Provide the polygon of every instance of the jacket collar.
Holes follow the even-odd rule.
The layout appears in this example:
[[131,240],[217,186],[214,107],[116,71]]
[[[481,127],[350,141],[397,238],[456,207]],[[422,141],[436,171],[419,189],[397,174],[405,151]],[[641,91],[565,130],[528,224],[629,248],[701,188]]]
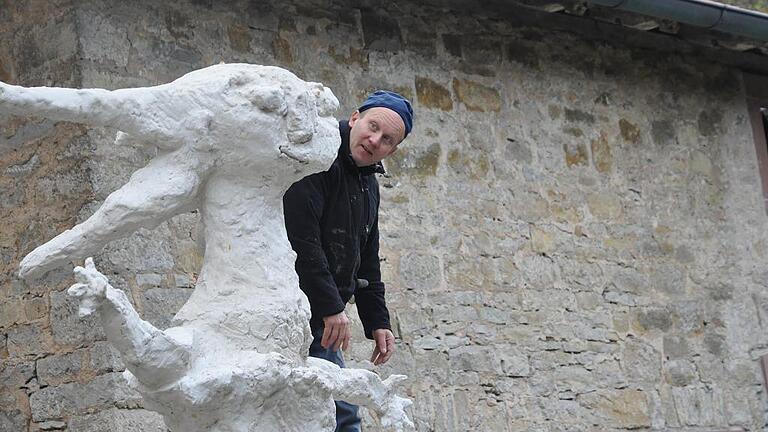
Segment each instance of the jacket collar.
[[339,129],[341,137],[341,143],[338,154],[338,159],[339,159],[350,168],[358,172],[362,175],[371,175],[375,173],[384,174],[385,172],[383,165],[380,161],[376,164],[362,167],[358,167],[352,158],[349,146],[350,134],[350,128],[347,120],[339,120]]

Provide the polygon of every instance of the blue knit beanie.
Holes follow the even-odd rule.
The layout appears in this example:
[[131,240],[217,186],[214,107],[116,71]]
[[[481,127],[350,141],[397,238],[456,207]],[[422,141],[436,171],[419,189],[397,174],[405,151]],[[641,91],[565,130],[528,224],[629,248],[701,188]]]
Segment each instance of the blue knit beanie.
[[405,133],[404,138],[411,132],[413,123],[413,111],[410,103],[406,98],[394,92],[383,90],[378,90],[369,96],[363,104],[357,109],[361,113],[366,110],[375,107],[380,107],[387,108],[394,111],[400,116],[404,123],[405,127]]

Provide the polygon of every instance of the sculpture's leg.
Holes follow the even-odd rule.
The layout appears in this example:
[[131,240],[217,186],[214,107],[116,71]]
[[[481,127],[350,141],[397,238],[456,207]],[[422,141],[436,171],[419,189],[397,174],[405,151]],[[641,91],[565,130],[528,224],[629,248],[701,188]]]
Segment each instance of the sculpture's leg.
[[70,261],[83,258],[99,251],[107,242],[126,236],[140,227],[151,228],[175,215],[195,208],[198,191],[205,168],[200,165],[199,158],[183,148],[172,153],[156,157],[145,167],[135,172],[127,184],[108,196],[104,203],[92,216],[82,223],[60,234],[51,240],[35,249],[21,261],[19,274],[22,278],[37,275]]
[[153,101],[156,93],[149,88],[124,89],[112,91],[101,89],[78,89],[39,87],[28,88],[10,85],[0,82],[0,112],[22,115],[28,115],[75,122],[96,126],[109,126],[139,137],[143,141],[154,142],[175,148],[179,148],[178,138],[171,135],[164,120],[156,117],[163,115],[161,109],[149,110],[145,107],[154,106],[163,107],[163,100]]
[[[160,388],[181,378],[189,367],[189,348],[192,336],[179,334],[174,337],[158,329],[140,318],[123,291],[113,288],[108,282],[107,278],[96,269],[92,258],[86,258],[85,267],[76,267],[74,271],[78,283],[69,288],[68,293],[80,299],[79,315],[83,316],[98,311],[108,339],[113,346],[118,349],[127,367],[142,384],[151,388]],[[188,340],[181,340],[185,335]]]
[[334,364],[323,360],[309,357],[306,361],[309,367],[296,369],[297,378],[303,385],[319,385],[324,389],[332,394],[334,399],[343,401],[373,409],[380,417],[382,427],[386,430],[399,432],[411,430],[415,427],[405,413],[405,409],[412,404],[411,400],[398,396],[395,392],[396,385],[407,378],[403,375],[393,375],[382,381],[380,377],[374,373],[366,370],[341,368]]

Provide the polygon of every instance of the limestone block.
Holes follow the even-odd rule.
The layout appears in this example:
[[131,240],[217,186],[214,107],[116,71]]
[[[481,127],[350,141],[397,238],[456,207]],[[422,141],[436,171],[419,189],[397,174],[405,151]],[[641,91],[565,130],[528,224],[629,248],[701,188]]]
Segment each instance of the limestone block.
[[24,305],[24,313],[27,320],[33,321],[38,320],[47,316],[48,314],[48,300],[44,297],[36,297],[27,301]]
[[636,323],[643,330],[655,330],[668,331],[672,326],[672,317],[668,308],[652,307],[650,308],[644,308],[634,311]]
[[174,316],[179,310],[188,300],[191,295],[193,290],[185,288],[151,288],[143,291],[141,295],[142,299],[141,302],[144,318],[158,328],[165,329],[170,326]]
[[439,288],[441,283],[441,266],[438,256],[416,253],[409,253],[401,257],[399,267],[400,273],[406,288],[415,290],[422,292],[434,290]]
[[594,411],[595,414],[605,420],[609,425],[619,428],[642,428],[650,426],[650,418],[649,413],[648,396],[644,391],[626,389],[624,390],[601,390],[583,395],[578,398],[579,403]]
[[685,294],[686,290],[686,272],[683,267],[669,263],[661,263],[652,267],[649,273],[651,281],[652,287],[659,292],[672,296],[681,296]]
[[553,286],[555,282],[560,278],[558,266],[554,265],[552,260],[540,255],[535,255],[531,256],[521,256],[514,261],[520,270],[522,278],[526,285],[538,289],[549,288]]
[[127,66],[129,55],[129,51],[132,47],[131,43],[127,38],[128,36],[126,26],[120,24],[118,20],[109,18],[103,15],[92,15],[88,20],[80,20],[78,28],[80,39],[79,44],[82,56],[98,62],[106,62],[121,67]]
[[59,385],[63,383],[75,381],[83,370],[87,367],[86,360],[87,352],[84,348],[70,353],[52,355],[41,359],[37,361],[37,377],[41,385],[46,386],[52,386]]
[[640,141],[641,137],[640,129],[636,125],[632,123],[627,119],[621,118],[619,121],[619,125],[621,137],[626,141],[637,145]]
[[19,409],[13,409],[7,410],[3,407],[0,411],[0,430],[9,432],[18,431],[22,431],[26,429],[28,422],[27,416]]
[[0,328],[7,328],[17,323],[22,323],[26,322],[24,311],[24,303],[20,300],[7,300],[0,303]]
[[453,109],[453,104],[450,91],[443,86],[429,78],[423,77],[416,77],[415,84],[417,97],[420,104],[427,108],[435,108],[445,111],[449,111]]
[[1,335],[0,336],[0,359],[4,360],[4,359],[8,358],[9,354],[7,348],[7,334],[3,334]]
[[434,320],[441,321],[446,323],[469,322],[479,319],[479,315],[478,308],[471,306],[453,306],[435,305],[433,308],[433,312],[432,317]]
[[433,27],[426,23],[430,21],[421,17],[403,16],[398,19],[402,31],[406,48],[426,58],[434,58],[437,53],[437,35]]
[[425,336],[414,340],[413,343],[413,347],[417,349],[422,350],[428,351],[441,349],[445,346],[442,340],[434,336]]
[[566,121],[574,123],[581,123],[594,124],[596,120],[593,114],[577,108],[570,108],[566,107],[564,110],[564,116]]
[[677,132],[672,120],[658,120],[651,122],[651,136],[655,144],[661,147],[667,147],[673,145],[678,141],[676,136]]
[[68,429],[73,431],[86,432],[101,432],[105,431],[122,432],[166,432],[167,429],[160,415],[154,412],[141,409],[129,409],[110,408],[93,414],[81,415],[72,416],[68,423]]
[[75,346],[81,344],[105,339],[107,337],[96,316],[86,317],[79,317],[77,312],[78,308],[78,301],[64,292],[50,292],[51,312],[51,328],[54,340],[58,345]]
[[481,320],[496,324],[506,324],[514,322],[514,315],[507,310],[493,307],[486,306],[479,309],[479,315]]
[[587,196],[587,201],[590,213],[598,219],[603,220],[612,220],[619,219],[623,212],[623,208],[622,203],[619,197],[610,193],[592,193]]
[[533,155],[530,147],[530,143],[517,140],[510,142],[508,139],[504,148],[504,155],[506,159],[515,161],[520,165],[525,166],[531,164]]
[[622,347],[622,358],[621,363],[622,369],[628,380],[634,383],[639,383],[658,384],[661,376],[661,354],[652,346],[639,340],[633,338],[625,342]]
[[159,287],[162,283],[162,275],[155,273],[141,273],[135,275],[135,279],[137,286],[142,287]]
[[[406,176],[418,178],[426,178],[433,177],[437,174],[441,156],[442,150],[439,143],[433,143],[426,147],[403,147],[389,157],[386,162],[386,167],[388,171],[398,176]],[[387,201],[393,202],[410,202],[410,198],[404,195]]]
[[529,359],[527,355],[519,349],[514,347],[503,345],[497,346],[497,355],[500,361],[502,370],[507,377],[528,377],[532,373]]
[[462,51],[465,62],[471,65],[479,64],[490,65],[495,65],[499,63],[502,57],[502,46],[501,39],[497,36],[471,35],[465,35],[461,38],[462,46]]
[[694,384],[698,377],[697,371],[695,366],[689,359],[676,359],[672,360],[664,361],[663,370],[664,378],[665,382],[674,387],[684,387]]
[[481,346],[463,346],[449,350],[449,356],[452,370],[492,373],[503,373],[501,361],[498,357],[496,351],[493,347]]
[[532,251],[543,254],[551,254],[555,249],[555,244],[554,235],[550,232],[540,228],[536,227],[531,229],[531,237]]
[[612,168],[613,160],[609,139],[605,131],[601,131],[599,137],[591,141],[591,152],[594,165],[596,170],[601,173],[610,173]]
[[398,51],[402,44],[402,37],[398,21],[394,19],[382,10],[365,8],[361,10],[361,22],[365,49],[385,51]]
[[30,403],[34,421],[38,422],[85,413],[90,410],[97,410],[111,407],[117,404],[128,407],[140,406],[142,399],[140,394],[130,388],[121,373],[114,372],[99,376],[86,384],[70,383],[57,386],[50,386],[39,390],[30,396]]
[[605,302],[627,306],[636,306],[639,300],[637,296],[630,293],[614,291],[606,290],[603,294],[603,298]]
[[539,59],[539,50],[535,44],[528,40],[522,39],[507,40],[506,47],[506,58],[511,61],[534,69],[538,69],[540,60]]
[[52,430],[62,430],[66,428],[67,424],[61,421],[48,421],[44,422],[38,423],[34,425],[41,430],[45,431]]
[[718,135],[724,115],[723,111],[715,108],[707,109],[701,111],[698,117],[698,127],[700,134],[706,137]]
[[729,425],[740,426],[745,429],[755,428],[756,421],[753,417],[754,403],[755,405],[754,394],[749,388],[740,388],[729,389],[729,395],[725,400],[725,416]]
[[691,353],[688,338],[684,336],[674,335],[668,335],[663,338],[663,349],[665,358],[670,359],[681,359],[690,357]]
[[[167,223],[155,229],[158,233],[154,235],[145,229],[141,229],[126,239],[117,239],[105,250],[104,261],[112,263],[118,268],[141,268],[148,272],[164,273],[172,270],[174,262],[170,243],[166,240],[170,235]],[[159,240],[156,236],[160,233],[164,234],[165,239]]]
[[487,112],[497,112],[501,110],[502,104],[501,94],[494,88],[469,80],[454,78],[452,82],[453,91],[459,101],[470,111]]
[[90,346],[90,357],[88,366],[91,371],[97,374],[102,374],[106,372],[121,371],[125,369],[125,365],[120,356],[120,353],[109,343],[105,341],[99,341]]
[[46,354],[52,352],[51,338],[47,331],[36,324],[30,324],[28,325],[18,325],[8,330],[7,335],[7,348],[10,355],[14,357],[20,357],[29,356],[38,357]]
[[689,300],[687,301],[677,301],[672,306],[673,314],[678,320],[677,325],[682,332],[696,332],[713,331],[723,324],[720,310],[713,305],[708,303],[696,300]]
[[674,403],[676,413],[681,425],[689,426],[710,427],[724,427],[729,423],[725,415],[725,401],[722,389],[718,388],[706,388],[691,386],[684,387],[675,387],[671,389],[671,396]]
[[443,351],[414,349],[413,355],[415,375],[422,377],[422,379],[440,383],[447,382],[450,370],[450,363],[448,354]]
[[[13,363],[9,361],[3,361],[0,370],[0,387],[3,391],[2,393],[9,393],[13,390],[21,388],[35,376],[35,364],[31,361],[22,361],[17,363]],[[0,396],[0,406],[6,406],[2,403],[3,399]]]

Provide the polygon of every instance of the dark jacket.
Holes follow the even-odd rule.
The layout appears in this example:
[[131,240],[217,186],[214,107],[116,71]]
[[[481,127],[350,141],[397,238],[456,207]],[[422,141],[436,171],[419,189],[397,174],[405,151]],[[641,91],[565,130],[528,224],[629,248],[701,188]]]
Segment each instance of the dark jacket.
[[[337,158],[327,171],[310,175],[293,184],[283,197],[285,223],[289,240],[297,256],[295,268],[299,278],[300,287],[309,299],[312,315],[310,323],[313,331],[323,327],[323,318],[343,311],[347,302],[354,295],[367,338],[372,338],[372,332],[377,329],[390,328],[389,315],[385,301],[385,287],[381,280],[379,260],[379,238],[378,223],[379,189],[374,172],[384,173],[381,164],[358,168],[353,161],[349,149],[349,127],[347,121],[340,121],[341,144]],[[369,283],[367,287],[357,288],[356,279],[365,279]]]

